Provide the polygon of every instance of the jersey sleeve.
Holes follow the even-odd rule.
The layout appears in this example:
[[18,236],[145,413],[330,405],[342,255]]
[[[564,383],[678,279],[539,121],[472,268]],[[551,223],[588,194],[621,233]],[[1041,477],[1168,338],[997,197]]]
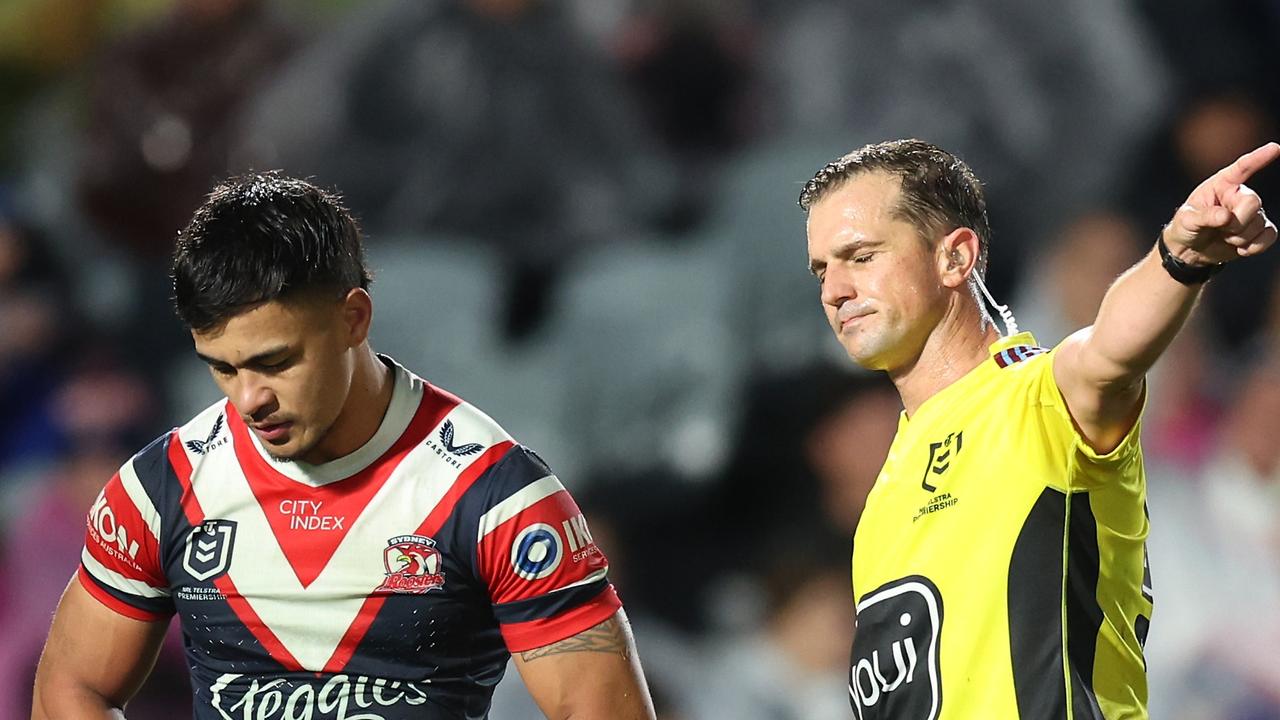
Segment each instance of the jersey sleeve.
[[1120,482],[1141,476],[1142,455],[1140,442],[1142,418],[1147,398],[1147,388],[1144,380],[1139,414],[1119,444],[1108,453],[1100,453],[1093,449],[1081,434],[1057,385],[1052,369],[1057,348],[1047,354],[1034,370],[1042,405],[1046,408],[1047,422],[1057,425],[1057,429],[1066,439],[1066,491],[1089,490],[1109,483]]
[[163,472],[162,468],[151,467],[158,462],[167,462],[162,452],[152,452],[157,446],[163,450],[165,437],[126,463],[108,482],[90,508],[86,521],[86,537],[78,573],[80,582],[93,597],[117,613],[139,620],[152,621],[165,619],[174,612],[160,550],[161,520],[143,477]]
[[563,640],[609,619],[622,605],[607,578],[608,561],[593,539],[582,512],[556,476],[534,453],[518,446],[491,471],[492,504],[480,518],[477,529],[476,564],[509,651],[521,652]]

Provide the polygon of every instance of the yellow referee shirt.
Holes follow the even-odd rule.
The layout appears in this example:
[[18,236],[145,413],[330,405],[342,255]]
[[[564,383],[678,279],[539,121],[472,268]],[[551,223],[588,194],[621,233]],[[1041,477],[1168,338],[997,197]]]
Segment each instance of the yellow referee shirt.
[[988,360],[925,402],[909,420],[904,413],[888,457],[869,497],[855,536],[853,578],[858,618],[850,671],[850,696],[857,718],[904,720],[1103,720],[1146,718],[1146,677],[1142,650],[1153,605],[1144,551],[1148,528],[1138,422],[1115,450],[1103,456],[1091,450],[1075,428],[1052,375],[1053,352],[1037,347],[1030,333],[998,340]]

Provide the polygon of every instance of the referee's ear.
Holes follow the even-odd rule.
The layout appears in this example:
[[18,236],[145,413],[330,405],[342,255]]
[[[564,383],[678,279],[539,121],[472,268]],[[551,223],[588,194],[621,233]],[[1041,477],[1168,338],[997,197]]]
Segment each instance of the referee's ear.
[[940,280],[943,286],[953,289],[966,286],[969,276],[975,269],[980,251],[980,242],[976,233],[971,228],[959,227],[942,237],[937,246],[936,260]]

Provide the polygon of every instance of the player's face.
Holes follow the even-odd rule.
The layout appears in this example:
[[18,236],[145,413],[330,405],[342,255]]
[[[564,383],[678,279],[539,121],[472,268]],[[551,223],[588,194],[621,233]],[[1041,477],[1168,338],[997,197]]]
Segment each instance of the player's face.
[[204,333],[193,332],[196,351],[210,366],[213,379],[269,453],[280,459],[308,459],[308,453],[317,447],[342,412],[351,388],[354,364],[351,335],[341,302],[321,299],[267,302],[230,318],[223,326]]
[[922,239],[916,227],[894,215],[900,197],[900,181],[887,173],[869,172],[853,178],[809,209],[808,246],[811,267],[821,284],[821,300],[829,322],[837,338],[853,360],[864,368],[891,371],[915,361],[931,330],[941,320],[946,299],[938,274],[937,251]]

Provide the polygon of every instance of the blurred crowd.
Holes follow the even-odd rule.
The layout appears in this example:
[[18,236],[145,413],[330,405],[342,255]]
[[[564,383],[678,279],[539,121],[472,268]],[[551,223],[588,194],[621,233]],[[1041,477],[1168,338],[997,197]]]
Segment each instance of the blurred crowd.
[[[637,630],[638,644],[663,720],[822,720],[849,717],[844,677],[854,625],[848,565],[854,527],[895,430],[900,404],[885,378],[856,372],[829,336],[807,268],[798,189],[821,164],[865,142],[916,135],[963,156],[986,182],[994,229],[989,285],[1046,347],[1090,322],[1110,281],[1149,249],[1160,226],[1199,180],[1280,131],[1279,3],[1274,0],[1064,0],[1054,3],[995,0],[369,0],[7,0],[0,8],[0,391],[13,413],[0,419],[0,718],[25,717],[32,673],[54,604],[78,560],[86,508],[123,459],[219,397],[168,304],[167,254],[174,237],[215,180],[240,170],[278,168],[340,190],[363,225],[375,273],[374,346],[487,411],[548,460],[588,513]],[[1153,372],[1144,422],[1156,611],[1147,649],[1153,716],[1173,720],[1248,720],[1280,717],[1280,452],[1273,423],[1280,414],[1280,250],[1234,265],[1211,283],[1192,323]],[[172,637],[129,717],[178,719],[189,705],[180,637]],[[499,688],[494,718],[538,718],[513,671]],[[1280,169],[1270,168],[1250,183],[1280,216]]]

